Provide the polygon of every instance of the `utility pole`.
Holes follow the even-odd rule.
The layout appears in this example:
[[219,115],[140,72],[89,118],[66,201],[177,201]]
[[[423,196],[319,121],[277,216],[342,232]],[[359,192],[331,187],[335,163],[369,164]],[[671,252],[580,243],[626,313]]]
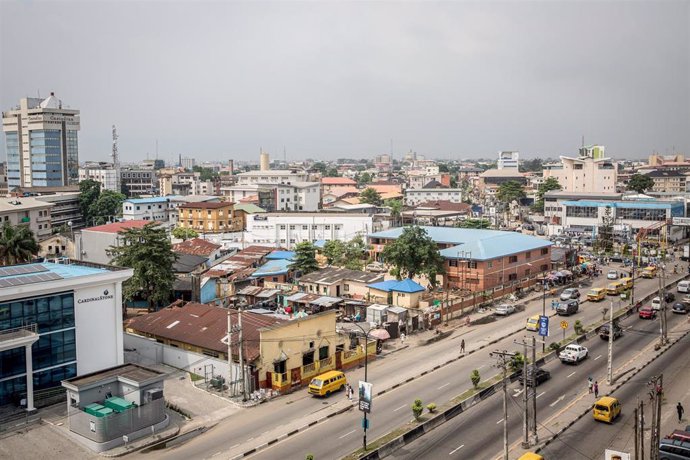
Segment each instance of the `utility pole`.
[[[645,455],[644,440],[644,402],[639,400],[639,429],[640,451],[640,455],[639,460],[644,460]],[[636,456],[636,460],[639,458]]]
[[[635,407],[634,412],[634,458],[637,460],[640,458],[639,453],[639,420],[638,407]],[[638,405],[639,407],[639,400]]]
[[[538,438],[537,427],[538,429],[537,420],[537,396],[536,385],[534,385],[532,389],[532,415],[533,419],[532,423],[533,437],[533,441],[534,445],[538,445]],[[532,335],[532,347],[531,345],[532,353],[532,360],[533,366],[536,366],[536,338]]]
[[504,460],[508,460],[508,430],[507,426],[508,420],[508,411],[507,374],[508,358],[512,358],[515,354],[504,350],[502,351],[495,351],[489,355],[492,357],[496,356],[500,360],[499,365],[502,369],[503,406],[503,456]]
[[[546,316],[546,311],[545,307],[546,305],[546,289],[547,285],[546,280],[546,274],[544,273],[542,281],[542,288],[543,292],[542,301],[543,299],[542,306],[542,316]],[[543,340],[542,345],[542,353],[545,354],[545,340]]]
[[667,332],[666,304],[665,281],[665,264],[661,264],[660,291],[660,304],[661,312],[660,324],[661,344],[662,346],[668,343]]
[[239,341],[239,361],[241,372],[241,385],[243,398],[243,402],[247,400],[247,393],[245,373],[245,369],[243,357],[243,353],[244,343],[243,339],[242,318],[242,307],[239,307],[238,312]]
[[659,460],[658,449],[660,438],[660,425],[661,407],[663,386],[663,374],[653,377],[648,384],[652,386],[651,394],[652,398],[652,421],[650,447],[650,460]]
[[227,354],[229,371],[228,380],[228,389],[233,381],[233,374],[232,370],[233,366],[232,355],[232,330],[231,311],[228,307],[227,314],[227,338],[228,344]]
[[528,385],[527,358],[527,349],[528,345],[524,337],[520,343],[516,339],[514,343],[523,345],[523,367],[522,371],[523,393],[523,436],[522,447],[526,449],[530,447],[529,438],[529,434],[528,393],[529,383]]
[[613,299],[610,303],[609,316],[609,325],[608,348],[608,353],[607,376],[607,382],[610,386],[613,382],[613,368],[612,364],[613,346],[614,329],[613,328]]

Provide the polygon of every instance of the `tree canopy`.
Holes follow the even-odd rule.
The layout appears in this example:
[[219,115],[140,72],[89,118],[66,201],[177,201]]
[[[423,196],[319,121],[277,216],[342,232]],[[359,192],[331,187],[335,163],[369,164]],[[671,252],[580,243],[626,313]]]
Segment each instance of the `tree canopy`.
[[524,160],[520,165],[519,171],[523,172],[541,172],[543,169],[543,165],[544,161],[539,158],[534,158],[536,159]]
[[557,179],[553,177],[549,177],[538,187],[536,199],[534,207],[538,212],[543,212],[544,206],[544,194],[549,191],[556,190],[561,190],[562,188],[560,184]]
[[310,273],[319,269],[319,267],[315,257],[316,253],[316,249],[312,243],[308,241],[304,241],[297,244],[294,249],[295,255],[293,262],[290,264],[290,268],[300,272],[303,275]]
[[373,188],[369,187],[362,191],[360,195],[360,202],[366,204],[370,204],[378,206],[382,205],[383,201],[379,192]]
[[393,220],[393,224],[395,227],[399,223],[402,216],[403,204],[402,200],[398,199],[388,199],[384,204],[390,208],[390,213]]
[[632,175],[627,184],[627,189],[630,190],[635,191],[640,194],[642,194],[653,187],[654,183],[653,179],[646,175],[637,173]]
[[520,182],[512,180],[504,182],[500,185],[496,194],[496,198],[500,201],[506,204],[509,204],[522,198],[526,196],[523,186]]
[[198,233],[194,229],[181,227],[175,227],[172,232],[173,237],[185,240],[198,237]]
[[11,265],[29,262],[34,256],[38,254],[40,248],[32,232],[27,225],[12,226],[9,222],[5,222],[0,229],[0,265]]
[[428,235],[425,229],[419,226],[405,227],[400,237],[386,245],[383,252],[384,261],[393,266],[393,272],[398,279],[405,277],[412,278],[419,274],[427,276],[431,285],[435,286],[437,282],[436,275],[444,273],[444,258],[440,255],[437,245]]
[[330,240],[325,243],[323,253],[326,258],[329,265],[343,266],[353,270],[361,270],[368,255],[367,251],[368,247],[360,235],[347,242],[339,240]]
[[88,179],[79,183],[80,191],[80,207],[86,223],[96,225],[102,224],[111,221],[117,216],[121,215],[123,201],[125,200],[125,196],[121,193],[109,190],[102,190],[99,182]]
[[363,172],[363,173],[356,175],[355,179],[356,179],[359,185],[365,185],[372,182],[373,178],[371,174],[367,172]]
[[134,272],[133,277],[123,283],[123,292],[125,300],[130,301],[138,297],[146,299],[150,312],[156,307],[165,304],[171,297],[175,278],[173,270],[173,264],[178,257],[172,250],[172,246],[164,228],[160,227],[155,223],[151,223],[139,228],[129,228],[121,232],[122,242],[120,246],[110,246],[109,251],[113,258],[113,263],[118,266],[133,268]]
[[486,229],[491,227],[491,222],[487,219],[482,218],[480,219],[471,218],[458,222],[455,226],[460,228],[479,229]]
[[211,168],[207,168],[200,166],[196,165],[191,169],[195,172],[200,172],[200,181],[212,181],[220,175]]

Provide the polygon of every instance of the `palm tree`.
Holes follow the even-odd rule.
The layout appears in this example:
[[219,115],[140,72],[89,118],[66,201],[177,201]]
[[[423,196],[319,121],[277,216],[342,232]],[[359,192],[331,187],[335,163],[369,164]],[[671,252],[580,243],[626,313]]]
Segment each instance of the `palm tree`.
[[34,255],[38,254],[40,248],[35,238],[33,232],[25,225],[12,226],[7,221],[0,230],[0,265],[13,265],[19,263],[29,262]]

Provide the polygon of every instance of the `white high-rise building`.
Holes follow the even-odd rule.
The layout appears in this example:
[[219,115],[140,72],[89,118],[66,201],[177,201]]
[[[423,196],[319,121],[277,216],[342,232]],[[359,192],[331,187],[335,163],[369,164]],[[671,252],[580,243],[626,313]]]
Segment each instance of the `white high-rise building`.
[[497,169],[518,169],[519,165],[519,152],[515,151],[498,151]]
[[63,108],[61,101],[52,93],[47,99],[33,98],[22,98],[18,106],[3,113],[3,129],[6,139],[8,187],[11,191],[14,187],[48,187],[69,185],[78,182],[78,132],[80,128],[79,110]]
[[79,182],[86,180],[93,180],[101,184],[101,190],[109,190],[119,192],[118,183],[118,172],[111,163],[98,162],[100,163],[88,163],[79,168]]

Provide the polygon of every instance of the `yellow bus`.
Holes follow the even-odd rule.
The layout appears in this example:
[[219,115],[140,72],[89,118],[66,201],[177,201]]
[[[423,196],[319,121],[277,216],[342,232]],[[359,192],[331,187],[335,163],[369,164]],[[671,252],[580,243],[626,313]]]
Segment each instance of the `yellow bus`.
[[593,288],[588,291],[587,296],[587,300],[592,301],[599,301],[605,299],[607,292],[607,290],[603,288]]
[[641,272],[641,276],[644,278],[652,278],[656,277],[657,269],[654,265],[649,267],[645,267]]
[[339,371],[328,371],[312,379],[308,388],[308,393],[317,396],[327,396],[336,391],[344,389],[347,382],[344,372]]
[[633,284],[633,279],[630,277],[620,278],[619,282],[623,284],[625,289],[629,289],[632,288]]
[[625,288],[624,289],[624,285],[620,282],[612,282],[607,285],[607,294],[610,295],[617,295],[623,292]]

